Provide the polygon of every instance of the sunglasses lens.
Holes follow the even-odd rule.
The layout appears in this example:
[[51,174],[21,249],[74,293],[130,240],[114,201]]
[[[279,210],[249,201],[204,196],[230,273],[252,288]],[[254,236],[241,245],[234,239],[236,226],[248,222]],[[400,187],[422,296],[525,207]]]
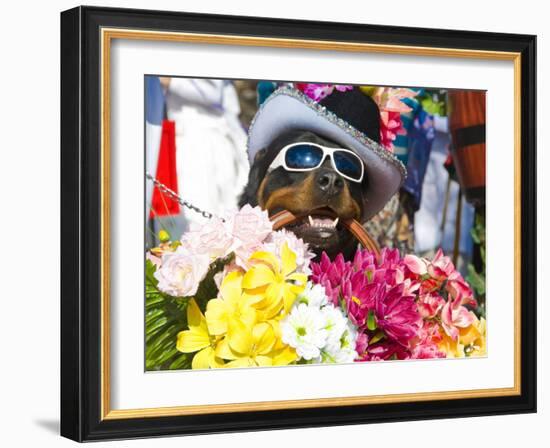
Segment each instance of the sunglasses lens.
[[320,164],[323,157],[323,149],[311,145],[303,144],[298,144],[287,149],[285,157],[285,161],[287,166],[292,169],[309,169],[316,168]]
[[362,161],[355,155],[351,153],[343,151],[335,151],[333,155],[334,160],[336,168],[344,175],[359,182],[361,178],[363,166],[362,165]]

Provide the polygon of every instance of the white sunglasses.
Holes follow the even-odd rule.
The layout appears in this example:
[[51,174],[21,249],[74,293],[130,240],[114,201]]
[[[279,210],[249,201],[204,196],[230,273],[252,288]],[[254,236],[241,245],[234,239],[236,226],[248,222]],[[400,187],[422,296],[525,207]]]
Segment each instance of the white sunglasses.
[[344,178],[354,182],[362,182],[364,175],[364,165],[362,160],[353,151],[343,148],[326,147],[313,142],[297,142],[284,146],[270,165],[267,171],[271,171],[281,166],[287,171],[296,172],[304,172],[314,170],[320,167],[328,155],[335,171]]

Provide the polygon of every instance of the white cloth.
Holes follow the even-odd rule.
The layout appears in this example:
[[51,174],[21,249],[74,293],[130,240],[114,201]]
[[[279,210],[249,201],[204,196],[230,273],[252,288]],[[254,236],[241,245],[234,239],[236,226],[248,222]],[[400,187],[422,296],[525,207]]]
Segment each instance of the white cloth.
[[[232,83],[228,81],[200,79],[172,78],[166,96],[167,112],[168,118],[176,122],[176,153],[179,195],[199,208],[217,215],[222,215],[228,210],[236,208],[238,197],[243,190],[248,178],[249,165],[246,152],[246,134],[242,127],[238,118],[240,108],[236,91]],[[201,215],[185,208],[177,220],[180,233],[188,229],[190,225],[203,223],[204,219]]]

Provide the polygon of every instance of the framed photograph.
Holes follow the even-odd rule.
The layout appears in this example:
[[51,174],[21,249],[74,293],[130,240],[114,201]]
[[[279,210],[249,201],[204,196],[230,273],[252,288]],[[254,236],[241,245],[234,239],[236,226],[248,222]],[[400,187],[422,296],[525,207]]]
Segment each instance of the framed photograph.
[[535,36],[168,12],[80,7],[61,13],[61,311],[61,435],[81,441],[536,412],[536,121]]

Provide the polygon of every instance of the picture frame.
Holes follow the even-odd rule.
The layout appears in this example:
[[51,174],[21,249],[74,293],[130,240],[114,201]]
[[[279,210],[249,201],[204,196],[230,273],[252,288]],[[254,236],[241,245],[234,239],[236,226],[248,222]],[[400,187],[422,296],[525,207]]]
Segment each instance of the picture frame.
[[[78,7],[61,13],[61,435],[79,441],[323,426],[536,412],[536,241],[536,36],[525,35],[326,22],[89,7]],[[513,251],[515,262],[512,295],[514,306],[513,386],[468,390],[322,398],[288,400],[199,405],[117,409],[111,408],[111,374],[110,317],[112,313],[111,292],[111,218],[117,205],[111,201],[111,140],[116,130],[111,128],[111,98],[112,42],[123,39],[147,42],[195,43],[203,46],[234,45],[243,49],[284,48],[289,51],[310,50],[327,52],[327,60],[336,53],[391,55],[485,61],[507,61],[513,64],[514,132],[514,179],[506,179],[514,185]]]

